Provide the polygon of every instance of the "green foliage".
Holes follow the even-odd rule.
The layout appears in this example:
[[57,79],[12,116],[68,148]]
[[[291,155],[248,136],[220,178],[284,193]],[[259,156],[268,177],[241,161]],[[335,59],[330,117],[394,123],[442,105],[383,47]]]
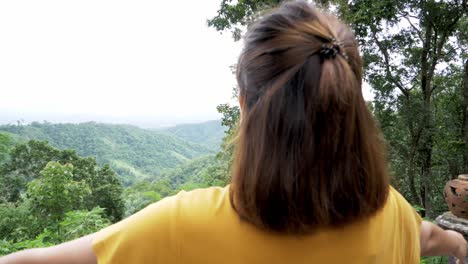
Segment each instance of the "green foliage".
[[390,157],[397,184],[406,197],[414,203],[424,208],[423,214],[433,217],[446,209],[441,192],[446,181],[463,172],[464,162],[468,142],[462,138],[462,119],[460,113],[462,109],[462,86],[463,60],[462,55],[465,44],[456,40],[450,42],[449,37],[456,36],[467,7],[460,2],[444,1],[429,1],[422,3],[415,1],[392,1],[388,0],[376,2],[364,0],[348,2],[350,1],[333,1],[338,7],[339,13],[353,28],[361,45],[361,49],[365,67],[365,78],[375,90],[374,113],[379,121],[390,147]]
[[123,193],[123,189],[114,171],[112,171],[108,165],[104,165],[101,169],[97,171],[97,177],[92,178],[89,182],[92,190],[93,190],[87,207],[88,208],[95,206],[99,206],[105,209],[105,213],[112,222],[116,222],[122,219],[124,215],[124,207],[125,207],[122,195]]
[[83,210],[73,211],[67,212],[64,219],[60,224],[63,240],[66,241],[72,240],[95,232],[111,224],[111,222],[107,219],[103,217],[105,209],[97,207],[90,211]]
[[158,180],[153,182],[141,181],[137,182],[130,187],[126,188],[124,193],[125,201],[125,216],[128,216],[142,209],[150,204],[158,201],[162,198],[171,194],[172,193],[169,182],[166,180]]
[[9,134],[5,133],[0,133],[0,164],[4,163],[7,159],[9,155],[8,154],[10,150],[13,146],[14,145],[14,141],[12,137]]
[[39,234],[38,236],[33,239],[20,241],[15,243],[11,241],[5,240],[7,239],[0,240],[0,256],[9,254],[18,251],[25,249],[47,247],[54,245],[51,241],[56,241],[56,235],[49,230],[45,229],[43,233]]
[[65,213],[74,209],[83,208],[84,197],[91,194],[91,192],[86,182],[82,181],[78,182],[73,180],[73,166],[69,164],[62,165],[57,162],[49,162],[41,172],[41,177],[28,183],[27,197],[31,200],[31,212],[41,217],[46,218],[56,222],[62,219]]
[[278,5],[282,1],[278,0],[236,1],[226,0],[222,0],[221,3],[220,8],[217,15],[207,21],[208,26],[214,27],[217,31],[231,30],[234,39],[239,40],[242,32],[242,28],[248,26],[258,12],[265,9]]
[[217,106],[217,108],[218,112],[222,114],[223,116],[221,121],[223,126],[227,127],[228,129],[226,132],[227,135],[231,135],[235,133],[234,132],[237,126],[238,122],[240,118],[240,108],[237,106],[231,106],[228,104],[221,104]]
[[15,243],[14,246],[15,251],[19,251],[20,250],[33,248],[48,247],[54,245],[53,241],[54,242],[56,242],[57,237],[54,233],[49,230],[45,229],[43,233],[39,234],[35,239],[31,240],[27,240]]
[[28,204],[24,203],[17,206],[11,203],[5,204],[0,204],[0,238],[8,240],[14,242],[23,240],[28,239],[32,236],[34,236],[42,231],[39,226],[37,217],[31,214]]
[[107,209],[106,214],[109,219],[114,222],[122,219],[124,211],[124,204],[122,198],[123,189],[117,176],[107,164],[99,169],[94,158],[84,158],[80,157],[72,150],[65,150],[61,151],[52,147],[45,142],[31,140],[25,143],[17,144],[9,153],[10,158],[3,166],[0,175],[0,198],[5,201],[14,202],[21,201],[20,196],[26,189],[27,182],[41,177],[41,170],[45,167],[48,162],[52,161],[74,165],[72,177],[73,181],[80,182],[84,181],[90,189],[90,194],[84,197],[83,206],[89,210],[97,206]]
[[161,199],[161,195],[154,191],[152,191],[146,190],[152,187],[148,187],[146,188],[140,192],[132,192],[125,195],[125,216],[129,216],[139,211],[149,205],[160,200]]
[[164,171],[160,178],[151,182],[145,181],[140,181],[125,190],[126,216],[130,215],[142,209],[148,205],[157,201],[166,196],[175,194],[182,190],[188,191],[199,188],[203,188],[211,186],[224,186],[228,184],[229,178],[228,163],[218,158],[218,156],[207,156],[190,161],[171,170]]
[[1,240],[0,241],[0,256],[6,255],[16,251],[14,244],[9,241],[5,239]]
[[219,151],[220,145],[221,144],[225,129],[219,120],[215,120],[202,123],[194,124],[183,124],[168,128],[163,131],[190,142],[202,145],[209,149],[213,151]]
[[103,217],[104,213],[104,209],[97,207],[90,211],[71,211],[66,213],[62,222],[58,223],[59,230],[61,230],[61,234],[58,233],[46,228],[39,234],[32,239],[24,239],[18,242],[15,242],[7,237],[0,241],[0,256],[12,253],[19,250],[52,246],[63,241],[69,241],[95,232],[109,225],[110,221]]
[[201,184],[204,182],[207,173],[207,169],[214,164],[214,156],[206,156],[201,158],[193,160],[175,168],[171,170],[166,171],[161,175],[161,179],[169,184],[170,189],[174,190],[174,192],[177,192],[182,184],[194,183]]
[[215,152],[206,147],[180,139],[167,133],[142,129],[133,126],[98,124],[93,122],[78,124],[55,124],[34,122],[29,125],[8,125],[0,126],[0,131],[5,131],[15,135],[24,140],[34,139],[47,141],[53,146],[59,149],[74,149],[81,156],[95,156],[99,164],[110,164],[111,168],[120,176],[124,185],[128,186],[138,179],[156,178],[163,170],[173,168],[191,159]]
[[441,256],[437,257],[422,257],[420,263],[421,264],[447,264],[448,262],[448,257],[444,256]]
[[24,143],[18,143],[7,152],[8,157],[0,168],[0,220],[1,254],[7,254],[21,249],[48,246],[96,231],[112,222],[116,222],[123,218],[124,212],[124,203],[122,197],[123,190],[118,178],[108,165],[98,168],[95,159],[79,157],[73,150],[65,150],[61,151],[52,147],[45,142],[31,140]]

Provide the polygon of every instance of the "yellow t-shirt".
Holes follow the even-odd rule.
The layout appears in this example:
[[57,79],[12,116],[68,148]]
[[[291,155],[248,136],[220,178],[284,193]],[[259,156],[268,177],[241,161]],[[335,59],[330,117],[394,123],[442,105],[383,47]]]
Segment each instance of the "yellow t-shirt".
[[97,233],[92,245],[99,264],[166,263],[251,263],[260,264],[290,263],[367,264],[373,263],[388,264],[419,263],[420,251],[419,243],[421,219],[408,202],[395,190],[391,188],[388,200],[383,210],[371,218],[340,228],[323,230],[307,236],[278,235],[261,230],[250,224],[241,220],[230,205],[229,186],[224,188],[215,187],[187,192],[182,192],[175,196],[169,197],[149,206],[132,216]]

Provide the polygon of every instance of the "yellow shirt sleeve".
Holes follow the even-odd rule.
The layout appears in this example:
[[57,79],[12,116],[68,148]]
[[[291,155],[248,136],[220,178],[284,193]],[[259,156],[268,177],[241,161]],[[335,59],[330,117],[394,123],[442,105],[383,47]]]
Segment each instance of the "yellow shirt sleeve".
[[422,219],[410,203],[399,193],[395,189],[391,188],[390,190],[394,205],[396,209],[395,214],[395,219],[398,223],[399,231],[396,235],[396,240],[399,245],[396,245],[400,248],[402,263],[420,263],[420,234]]
[[179,254],[177,235],[177,211],[178,195],[176,196],[168,197],[160,201],[149,206],[135,214],[125,219],[98,232],[93,242],[93,249],[99,264],[158,263],[174,263],[178,262]]

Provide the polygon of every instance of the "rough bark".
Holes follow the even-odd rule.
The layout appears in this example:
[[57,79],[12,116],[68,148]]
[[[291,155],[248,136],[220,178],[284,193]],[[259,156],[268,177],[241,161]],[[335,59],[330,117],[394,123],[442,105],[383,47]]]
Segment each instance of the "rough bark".
[[464,147],[465,145],[463,160],[464,158],[464,164],[462,173],[468,173],[468,58],[465,62],[464,69],[463,87],[462,91],[463,95],[463,108],[462,135],[464,143]]
[[421,115],[422,118],[420,124],[422,131],[421,143],[419,151],[422,160],[420,194],[425,210],[425,216],[431,217],[432,207],[430,201],[430,192],[431,194],[430,184],[432,157],[433,138],[432,131],[431,100],[431,83],[433,75],[433,70],[430,64],[430,53],[433,45],[432,40],[434,31],[429,17],[427,15],[424,20],[425,28],[423,47],[421,57],[421,89],[423,93],[423,109]]
[[412,202],[421,206],[423,206],[424,202],[423,204],[422,198],[416,189],[415,178],[415,158],[417,147],[419,143],[420,134],[420,130],[416,134],[411,128],[411,146],[410,151],[408,156],[407,175],[409,182],[409,187],[412,197],[413,201]]

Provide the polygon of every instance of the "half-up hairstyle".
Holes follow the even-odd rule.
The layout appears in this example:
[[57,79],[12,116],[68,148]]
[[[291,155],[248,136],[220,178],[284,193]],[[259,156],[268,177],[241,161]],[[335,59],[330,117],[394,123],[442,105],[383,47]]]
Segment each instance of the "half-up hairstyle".
[[240,95],[243,105],[234,158],[231,191],[231,199],[236,212],[245,220],[259,227],[274,231],[290,233],[308,233],[319,227],[340,226],[372,215],[385,205],[389,188],[386,157],[379,131],[366,105],[361,92],[362,63],[354,36],[350,28],[330,14],[322,13],[304,1],[286,2],[272,13],[262,17],[248,29],[245,39],[245,46],[238,63],[237,74]]

